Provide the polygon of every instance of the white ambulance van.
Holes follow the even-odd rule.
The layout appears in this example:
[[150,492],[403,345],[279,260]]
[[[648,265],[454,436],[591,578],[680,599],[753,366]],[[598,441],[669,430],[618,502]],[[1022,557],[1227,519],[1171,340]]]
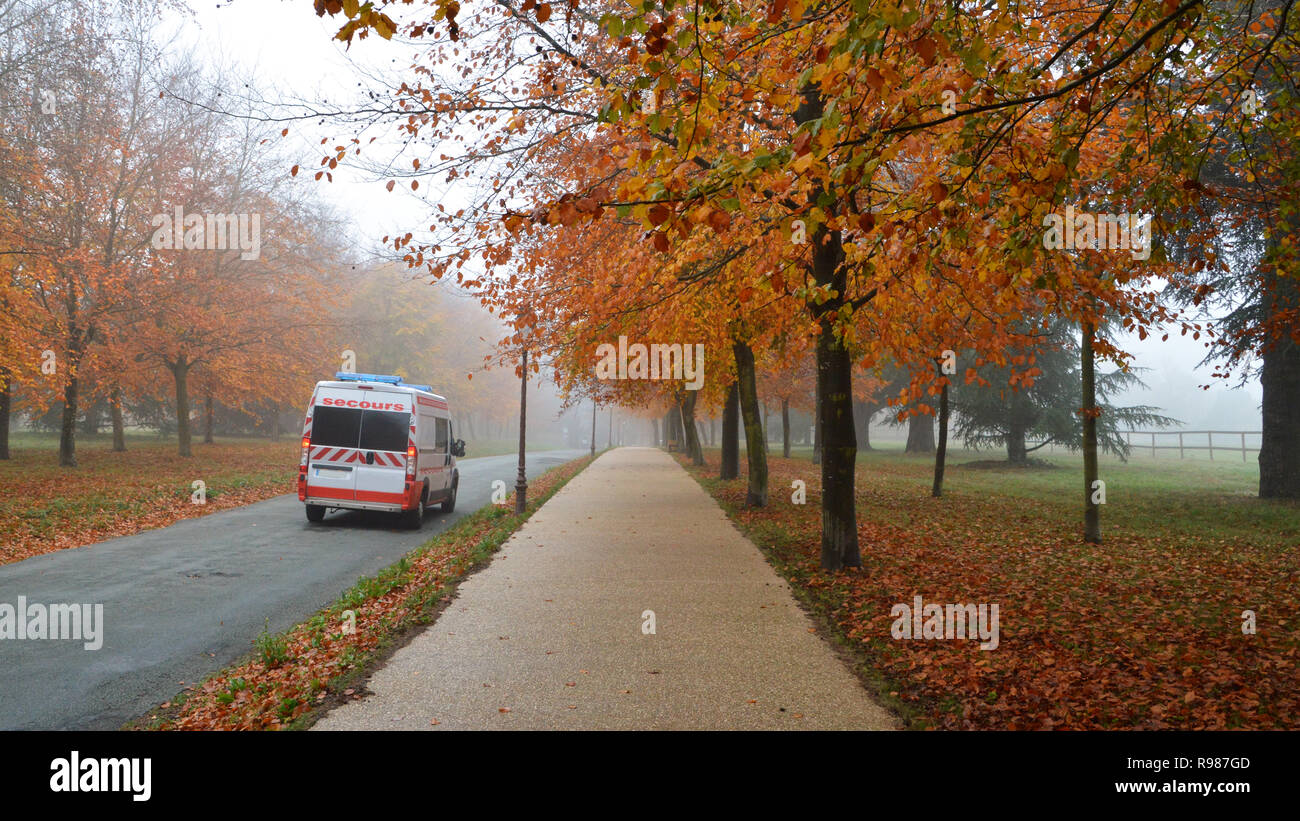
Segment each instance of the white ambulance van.
[[426,506],[440,503],[442,511],[451,512],[455,507],[459,476],[455,458],[464,456],[464,441],[454,439],[448,403],[428,386],[407,384],[398,376],[339,372],[335,381],[321,381],[316,384],[304,423],[298,481],[298,498],[305,503],[307,520],[320,523],[329,509],[358,509],[399,513],[406,527],[417,528],[422,524]]

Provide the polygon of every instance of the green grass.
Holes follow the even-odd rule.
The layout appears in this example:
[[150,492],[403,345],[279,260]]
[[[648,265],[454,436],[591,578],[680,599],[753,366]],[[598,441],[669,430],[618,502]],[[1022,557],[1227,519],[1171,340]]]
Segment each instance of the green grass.
[[[495,456],[509,454],[518,454],[518,438],[511,439],[486,439],[466,440],[466,459],[480,457]],[[531,437],[528,446],[529,452],[537,452],[562,449],[562,445],[553,442],[541,441],[534,442]]]
[[[1272,537],[1297,526],[1297,505],[1258,500],[1258,465],[1201,460],[1131,458],[1125,462],[1111,456],[1100,460],[1099,477],[1105,482],[1106,498],[1102,519],[1106,528],[1113,531],[1170,532],[1260,544],[1276,544]],[[1077,516],[1084,500],[1082,455],[1058,452],[1037,457],[1054,468],[963,468],[963,463],[1000,458],[987,452],[958,451],[949,455],[944,484],[945,496],[978,496],[994,493],[1008,500],[1008,515],[1027,516],[1031,512],[1017,509],[1023,504],[1043,508],[1042,513],[1055,512],[1067,521]],[[865,490],[880,486],[893,488],[916,483],[915,470],[889,470],[892,464],[920,465],[924,473],[932,472],[933,456],[905,456],[899,453],[871,452],[858,459],[864,467]]]
[[[59,433],[23,429],[10,430],[10,449],[58,450],[60,439]],[[175,450],[179,441],[176,434],[163,435],[151,430],[127,427],[124,438],[128,450],[138,447],[169,447]],[[93,436],[78,430],[75,439],[76,448],[79,453],[83,450],[111,450],[113,442],[111,432],[106,429]],[[220,443],[270,441],[269,437],[248,435],[221,435],[213,438]],[[194,447],[203,443],[203,433],[192,431],[191,441]],[[285,431],[280,438],[281,441],[293,441],[296,437],[294,431]]]
[[[1106,484],[1107,505],[1102,510],[1106,528],[1141,530],[1173,530],[1182,533],[1199,533],[1219,539],[1238,538],[1254,530],[1276,533],[1296,528],[1300,507],[1291,503],[1258,500],[1258,464],[1252,460],[1244,464],[1238,460],[1179,459],[1162,454],[1153,460],[1149,453],[1136,452],[1126,461],[1103,454],[1098,475]],[[1004,451],[948,450],[943,491],[947,497],[995,495],[1007,498],[1012,515],[1026,515],[1026,510],[1016,510],[1023,501],[1040,513],[1056,511],[1068,521],[1081,509],[1083,494],[1082,456],[1061,450],[1035,452],[1032,457],[1056,468],[970,467],[971,463],[1005,460]],[[873,450],[858,453],[859,477],[857,493],[869,502],[872,492],[928,489],[933,467],[933,454],[904,454],[902,442],[873,443]],[[792,460],[807,459],[810,473],[819,469],[811,463],[811,448],[792,449]],[[897,524],[909,524],[906,514],[891,517]],[[873,510],[872,515],[890,516],[891,510]]]
[[269,632],[269,618],[262,631],[254,641],[254,645],[264,666],[269,667],[276,667],[288,659],[288,649],[287,642],[282,634],[274,634]]

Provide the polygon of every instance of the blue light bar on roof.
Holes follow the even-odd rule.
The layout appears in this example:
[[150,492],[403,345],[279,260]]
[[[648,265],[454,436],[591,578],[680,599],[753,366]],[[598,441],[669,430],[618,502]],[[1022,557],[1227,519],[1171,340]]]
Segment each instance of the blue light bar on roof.
[[367,374],[347,372],[336,372],[337,381],[372,382],[399,385],[430,393],[433,393],[431,386],[404,383],[400,376]]
[[375,382],[393,384],[402,384],[402,377],[394,375],[381,375],[347,372],[336,372],[336,379],[340,381]]

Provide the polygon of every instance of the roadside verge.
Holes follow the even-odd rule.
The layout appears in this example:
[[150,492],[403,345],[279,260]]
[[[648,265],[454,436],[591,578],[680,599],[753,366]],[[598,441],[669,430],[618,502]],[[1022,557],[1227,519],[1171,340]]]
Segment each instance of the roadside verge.
[[321,708],[364,696],[364,681],[385,659],[436,618],[461,580],[489,563],[490,557],[537,509],[592,461],[588,456],[556,467],[529,483],[529,506],[521,517],[513,514],[512,496],[504,506],[489,506],[475,512],[374,576],[361,579],[332,604],[283,633],[259,635],[254,652],[129,723],[125,729],[299,729],[309,726],[324,712]]

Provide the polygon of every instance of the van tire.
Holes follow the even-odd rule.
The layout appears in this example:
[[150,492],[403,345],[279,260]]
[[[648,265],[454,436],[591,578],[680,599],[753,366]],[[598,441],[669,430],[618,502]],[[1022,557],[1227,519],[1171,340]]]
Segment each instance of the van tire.
[[305,504],[306,513],[306,517],[309,522],[318,523],[322,521],[326,513],[326,507],[321,505]]
[[412,530],[417,530],[421,528],[423,524],[425,501],[422,493],[419,503],[413,508],[402,513],[402,522],[405,527]]
[[458,484],[458,479],[453,485],[450,491],[450,495],[441,503],[441,512],[445,514],[452,513],[455,509]]

